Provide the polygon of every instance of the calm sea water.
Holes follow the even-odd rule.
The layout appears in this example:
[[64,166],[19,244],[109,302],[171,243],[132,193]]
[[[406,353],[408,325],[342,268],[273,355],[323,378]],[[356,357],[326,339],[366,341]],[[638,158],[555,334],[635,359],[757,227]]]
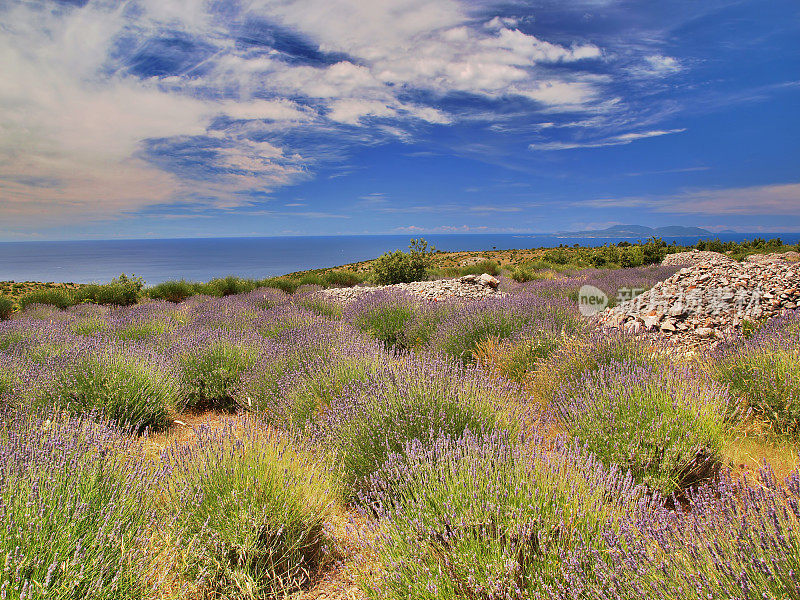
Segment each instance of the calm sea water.
[[[0,242],[0,280],[25,281],[53,281],[82,283],[107,281],[123,272],[143,277],[148,285],[179,278],[202,281],[231,274],[251,278],[262,278],[302,270],[334,266],[373,258],[384,252],[407,248],[410,236],[346,236],[146,240],[71,241],[65,242]],[[563,244],[599,245],[619,242],[622,238],[569,238],[539,235],[493,234],[459,234],[455,235],[429,235],[425,238],[439,249],[447,251],[553,247]],[[756,237],[782,237],[785,243],[797,243],[799,234],[762,234],[721,234],[719,239],[739,241]],[[673,239],[680,244],[694,244],[699,238],[679,237]]]

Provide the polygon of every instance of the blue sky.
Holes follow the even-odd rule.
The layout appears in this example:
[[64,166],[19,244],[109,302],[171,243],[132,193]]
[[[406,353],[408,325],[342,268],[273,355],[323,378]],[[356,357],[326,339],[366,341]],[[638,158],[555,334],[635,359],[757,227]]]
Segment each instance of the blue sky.
[[795,0],[743,1],[703,0],[561,0],[485,2],[446,0],[169,0],[9,2],[0,2],[0,240],[472,232],[543,232],[605,227],[616,223],[697,225],[714,230],[798,232],[800,225],[800,7]]

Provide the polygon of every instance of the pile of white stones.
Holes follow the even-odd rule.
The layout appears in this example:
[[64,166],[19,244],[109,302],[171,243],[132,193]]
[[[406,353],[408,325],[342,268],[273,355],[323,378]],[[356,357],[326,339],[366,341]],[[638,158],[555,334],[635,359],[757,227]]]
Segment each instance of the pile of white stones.
[[317,293],[346,304],[364,294],[383,289],[396,289],[422,296],[426,300],[439,301],[449,298],[458,298],[468,300],[503,297],[504,293],[498,290],[499,280],[488,274],[478,275],[468,275],[455,279],[444,279],[432,281],[422,281],[382,286],[360,286],[348,288],[331,288],[323,290]]
[[694,249],[689,251],[670,254],[663,258],[662,265],[677,266],[690,266],[703,263],[718,264],[727,264],[731,262],[731,259],[724,255],[713,251],[701,251]]
[[603,311],[599,316],[601,325],[637,332],[644,330],[660,332],[669,336],[689,335],[704,338],[724,337],[739,328],[746,321],[772,317],[783,311],[797,308],[800,303],[800,264],[794,262],[796,253],[761,255],[739,263],[718,253],[698,253],[694,251],[678,255],[678,260],[697,261],[644,293],[615,307]]

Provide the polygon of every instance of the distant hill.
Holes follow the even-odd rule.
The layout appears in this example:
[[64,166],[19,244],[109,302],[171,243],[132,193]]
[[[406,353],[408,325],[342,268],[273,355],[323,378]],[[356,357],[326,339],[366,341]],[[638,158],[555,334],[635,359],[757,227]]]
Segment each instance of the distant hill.
[[611,237],[633,238],[642,239],[648,238],[652,236],[659,237],[682,237],[709,236],[714,235],[710,231],[698,227],[672,226],[658,227],[654,228],[638,225],[616,225],[603,229],[566,232],[559,232],[555,235],[562,237],[596,237],[600,238]]

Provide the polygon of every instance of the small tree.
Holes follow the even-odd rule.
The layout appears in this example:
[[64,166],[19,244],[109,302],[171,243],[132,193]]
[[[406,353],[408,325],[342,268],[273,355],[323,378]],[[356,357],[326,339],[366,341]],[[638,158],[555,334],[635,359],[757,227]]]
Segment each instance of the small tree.
[[373,279],[377,285],[387,285],[417,281],[425,279],[428,267],[431,265],[432,255],[437,251],[433,246],[429,247],[427,243],[422,237],[418,239],[411,239],[409,246],[409,252],[396,251],[391,253],[385,253],[373,263]]
[[666,243],[661,238],[651,237],[641,247],[643,259],[643,264],[657,264],[661,262],[666,255]]

